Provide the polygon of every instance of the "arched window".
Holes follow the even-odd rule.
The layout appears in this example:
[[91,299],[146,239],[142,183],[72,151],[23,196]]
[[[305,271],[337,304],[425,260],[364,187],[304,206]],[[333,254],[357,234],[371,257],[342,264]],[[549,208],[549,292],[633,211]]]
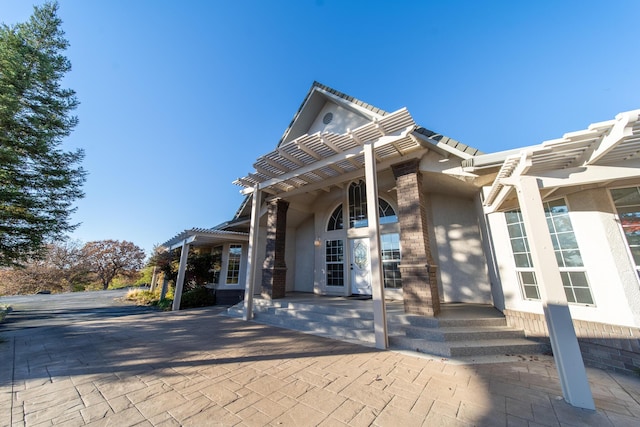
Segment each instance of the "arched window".
[[343,213],[342,204],[340,204],[334,211],[331,216],[328,224],[327,231],[339,230],[343,229]]
[[389,203],[379,197],[379,215],[381,224],[386,224],[398,222],[397,216],[394,210]]
[[[352,183],[349,188],[349,224],[350,228],[358,228],[368,226],[367,210],[366,189],[365,183],[362,180],[356,183]],[[393,223],[398,221],[397,215],[389,203],[384,200],[379,198],[379,211],[380,223],[383,224]]]

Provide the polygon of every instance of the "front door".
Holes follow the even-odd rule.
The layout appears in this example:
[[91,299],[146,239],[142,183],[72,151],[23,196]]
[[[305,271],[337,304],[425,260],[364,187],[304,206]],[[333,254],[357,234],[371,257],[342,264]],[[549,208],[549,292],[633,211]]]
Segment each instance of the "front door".
[[352,294],[371,295],[372,291],[371,284],[371,273],[370,258],[369,239],[366,238],[351,239],[351,290]]

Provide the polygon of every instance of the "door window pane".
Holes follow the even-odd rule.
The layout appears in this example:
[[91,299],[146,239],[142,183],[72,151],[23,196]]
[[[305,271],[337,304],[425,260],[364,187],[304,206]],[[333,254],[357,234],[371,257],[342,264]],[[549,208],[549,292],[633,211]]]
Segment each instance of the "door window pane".
[[381,235],[381,247],[384,284],[385,288],[400,289],[402,286],[401,274],[399,269],[401,256],[400,251],[400,239],[399,234],[395,233]]
[[344,245],[342,240],[328,240],[325,244],[326,280],[326,284],[333,287],[344,286]]

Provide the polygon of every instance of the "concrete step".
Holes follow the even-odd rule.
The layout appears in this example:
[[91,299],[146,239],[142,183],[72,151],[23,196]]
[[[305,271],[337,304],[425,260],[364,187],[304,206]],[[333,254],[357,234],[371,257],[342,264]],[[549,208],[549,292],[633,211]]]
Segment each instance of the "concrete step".
[[289,312],[288,315],[265,313],[257,313],[253,320],[257,322],[283,328],[290,329],[322,336],[341,339],[345,338],[351,340],[367,342],[375,342],[375,337],[372,323],[367,327],[356,327],[339,323],[332,322],[322,319],[314,320],[310,320],[303,318],[299,318]]
[[406,322],[411,325],[417,327],[430,328],[453,327],[472,327],[476,326],[481,327],[506,327],[506,319],[503,317],[484,317],[462,318],[447,318],[437,317],[437,318],[412,315],[405,315]]
[[273,308],[266,311],[261,311],[257,313],[257,317],[261,317],[267,315],[289,319],[301,320],[309,322],[324,322],[330,324],[339,325],[345,328],[366,329],[373,329],[373,319],[369,319],[365,316],[343,316],[336,314],[328,314],[321,312],[306,310],[301,311],[289,309],[277,308]]
[[358,309],[346,306],[320,305],[315,305],[310,303],[288,302],[285,300],[278,300],[267,302],[261,300],[254,305],[256,310],[261,310],[266,309],[274,311],[279,309],[286,310],[290,310],[300,312],[310,312],[328,315],[338,315],[341,317],[354,317],[373,320],[373,313],[371,309]]
[[507,339],[524,338],[525,334],[522,330],[510,328],[503,326],[468,326],[429,328],[410,326],[405,326],[404,328],[407,337],[414,338],[418,338],[430,341],[441,342],[464,341],[498,339]]
[[472,357],[494,355],[523,354],[540,354],[548,351],[548,345],[523,338],[517,339],[503,339],[464,341],[444,342],[435,342],[417,338],[412,338],[405,336],[389,336],[391,348],[396,349],[414,351],[422,353],[444,357]]

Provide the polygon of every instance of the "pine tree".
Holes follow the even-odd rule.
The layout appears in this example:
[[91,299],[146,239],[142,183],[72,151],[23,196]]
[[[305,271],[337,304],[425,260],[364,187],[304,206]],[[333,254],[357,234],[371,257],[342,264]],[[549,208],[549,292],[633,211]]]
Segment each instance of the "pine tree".
[[77,117],[70,114],[78,105],[74,90],[61,87],[63,78],[71,69],[71,63],[63,53],[68,46],[57,13],[58,3],[48,3],[36,7],[28,22],[8,26],[3,23],[0,27],[0,266],[15,266],[42,253],[46,243],[62,238],[78,226],[70,223],[70,216],[74,211],[73,202],[84,195],[82,189],[87,174],[80,165],[84,155],[83,150],[64,151],[60,145],[78,123]]

